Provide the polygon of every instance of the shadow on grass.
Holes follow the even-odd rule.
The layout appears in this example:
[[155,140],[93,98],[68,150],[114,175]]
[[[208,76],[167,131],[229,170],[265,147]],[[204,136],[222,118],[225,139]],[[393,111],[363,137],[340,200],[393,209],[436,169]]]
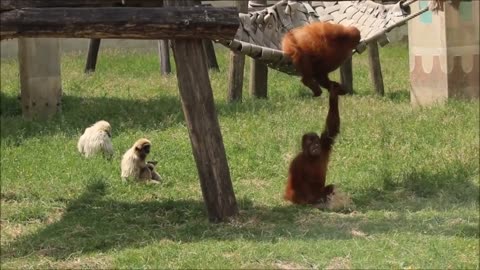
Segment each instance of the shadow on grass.
[[385,92],[385,97],[390,100],[397,103],[408,103],[410,100],[410,92],[406,91],[391,91],[386,93]]
[[163,128],[183,121],[183,115],[181,109],[180,101],[176,97],[164,96],[158,98],[147,100],[131,100],[108,97],[90,98],[82,98],[74,96],[63,96],[62,114],[58,114],[49,121],[32,121],[24,120],[21,116],[20,101],[11,96],[7,96],[1,93],[1,108],[2,126],[9,126],[8,130],[2,128],[1,137],[3,139],[23,137],[24,138],[42,136],[49,136],[54,134],[61,133],[68,135],[80,134],[86,127],[101,119],[109,121],[114,128],[114,133],[129,129],[139,129],[146,130],[158,128]]
[[87,187],[86,191],[76,199],[69,202],[61,218],[34,233],[2,247],[2,259],[6,260],[31,254],[37,254],[54,258],[58,260],[79,254],[107,251],[111,249],[121,249],[129,247],[140,247],[166,240],[178,242],[195,242],[210,239],[221,241],[231,241],[241,239],[248,241],[260,241],[274,243],[280,239],[310,240],[315,239],[353,239],[352,229],[359,229],[372,236],[393,231],[437,235],[459,235],[478,238],[479,232],[476,226],[468,224],[450,224],[437,216],[429,220],[419,217],[407,217],[406,211],[399,211],[399,215],[391,217],[366,218],[363,214],[355,213],[346,214],[322,212],[308,207],[290,206],[280,206],[276,207],[256,206],[248,199],[239,200],[241,211],[240,216],[228,223],[213,224],[208,222],[203,202],[192,200],[173,200],[137,202],[123,202],[105,198],[108,191],[107,185],[102,181],[97,181]]
[[[63,134],[67,136],[79,136],[86,127],[101,119],[109,121],[113,128],[113,133],[121,133],[127,130],[161,130],[185,122],[181,104],[179,97],[164,95],[154,99],[144,100],[133,100],[110,97],[84,98],[73,96],[63,96],[62,113],[55,116],[49,121],[32,121],[24,120],[21,115],[20,101],[15,97],[1,94],[0,116],[2,120],[1,139],[5,139],[7,143],[19,144],[24,138],[50,136],[56,134]],[[232,104],[222,101],[216,103],[217,112],[220,116],[231,117],[237,117],[239,113],[256,112],[263,110],[276,110],[275,106],[263,100]]]

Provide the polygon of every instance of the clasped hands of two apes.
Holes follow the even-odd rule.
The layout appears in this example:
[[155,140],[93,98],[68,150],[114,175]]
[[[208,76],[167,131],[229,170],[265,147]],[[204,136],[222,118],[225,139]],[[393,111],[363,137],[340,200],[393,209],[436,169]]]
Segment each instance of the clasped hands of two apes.
[[[302,83],[312,90],[314,97],[320,96],[322,92],[320,86],[329,90],[329,106],[324,129],[320,136],[314,132],[303,134],[301,143],[302,149],[290,163],[287,182],[284,195],[284,199],[296,204],[310,205],[321,208],[337,209],[347,207],[350,200],[346,195],[339,191],[332,185],[325,185],[329,159],[334,143],[340,129],[340,119],[338,103],[338,96],[346,93],[340,84],[329,79],[328,74],[335,70],[346,60],[350,57],[352,52],[360,42],[360,31],[352,26],[348,27],[337,24],[316,22],[292,30],[286,33],[282,41],[282,49],[290,58],[301,77]],[[121,179],[132,179],[143,182],[158,183],[161,179],[155,168],[156,162],[146,160],[151,148],[151,142],[147,139],[143,138],[136,141],[132,147],[126,151],[122,158],[121,165]],[[107,158],[111,158],[113,154],[113,148],[111,140],[111,127],[109,123],[102,120],[87,128],[78,141],[78,150],[87,158],[101,151]]]

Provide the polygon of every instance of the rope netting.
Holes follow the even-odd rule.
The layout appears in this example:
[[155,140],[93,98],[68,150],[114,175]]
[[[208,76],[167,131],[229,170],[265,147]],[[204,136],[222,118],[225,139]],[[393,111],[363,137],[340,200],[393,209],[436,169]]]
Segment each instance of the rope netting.
[[247,55],[262,62],[272,68],[291,74],[296,74],[290,60],[281,49],[281,41],[284,34],[294,28],[318,21],[341,24],[347,26],[355,26],[360,30],[362,38],[361,42],[355,50],[360,53],[364,51],[368,42],[378,42],[382,47],[389,42],[386,33],[415,17],[429,10],[428,6],[412,15],[410,5],[419,0],[405,0],[392,4],[381,4],[368,0],[344,1],[305,1],[282,0],[261,10],[239,15],[240,19],[240,26],[233,40],[219,42],[236,52]]

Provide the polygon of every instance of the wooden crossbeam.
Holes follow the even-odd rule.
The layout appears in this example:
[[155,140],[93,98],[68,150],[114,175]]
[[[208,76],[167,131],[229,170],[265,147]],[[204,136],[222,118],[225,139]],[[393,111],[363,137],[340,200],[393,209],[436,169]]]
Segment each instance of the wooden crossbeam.
[[29,8],[6,11],[0,13],[0,39],[23,37],[48,37],[91,38],[152,39],[181,39],[185,38],[212,39],[232,39],[239,26],[238,12],[236,8],[232,7],[217,8],[201,6],[195,7],[165,7],[161,8],[127,7],[64,8]]
[[121,6],[130,7],[158,7],[162,6],[162,1],[156,0],[90,0],[0,0],[0,11],[5,11],[24,8],[36,8],[59,7],[117,7]]

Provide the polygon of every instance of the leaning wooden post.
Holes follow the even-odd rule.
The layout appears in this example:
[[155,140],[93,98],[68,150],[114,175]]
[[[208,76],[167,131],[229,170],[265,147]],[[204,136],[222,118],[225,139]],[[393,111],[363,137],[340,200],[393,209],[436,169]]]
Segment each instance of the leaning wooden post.
[[[178,39],[172,41],[173,52],[177,71],[177,77],[183,110],[187,124],[194,157],[199,174],[202,191],[210,221],[224,221],[238,213],[238,209],[232,184],[221,132],[216,113],[211,85],[209,80],[206,59],[201,39]],[[165,3],[170,5],[172,1]]]
[[383,96],[384,94],[384,88],[383,77],[381,69],[380,59],[379,55],[378,46],[377,42],[373,41],[373,42],[368,43],[367,48],[368,46],[368,54],[370,70],[370,74],[372,81],[373,81],[376,94]]
[[[228,97],[228,102],[236,102],[242,100],[243,78],[244,74],[244,70],[245,56],[241,54],[233,52],[230,52],[229,76]],[[237,0],[236,5],[240,13],[244,13],[248,12],[248,1]]]
[[352,62],[352,57],[350,57],[341,65],[340,69],[341,83],[345,90],[348,94],[353,94],[353,81]]
[[61,111],[61,102],[62,90],[61,79],[60,56],[60,47],[58,39],[38,38],[18,38],[18,45],[21,94],[22,114],[27,119],[46,119]]
[[98,55],[101,39],[96,38],[94,39],[90,39],[88,52],[87,56],[87,60],[84,73],[94,72],[96,68],[97,61]]
[[[251,62],[250,75],[250,93],[253,97],[260,98],[267,98],[268,76],[268,67],[264,64],[252,58],[250,62]],[[268,1],[264,0],[252,0],[248,2],[256,6],[261,5],[266,5]]]

